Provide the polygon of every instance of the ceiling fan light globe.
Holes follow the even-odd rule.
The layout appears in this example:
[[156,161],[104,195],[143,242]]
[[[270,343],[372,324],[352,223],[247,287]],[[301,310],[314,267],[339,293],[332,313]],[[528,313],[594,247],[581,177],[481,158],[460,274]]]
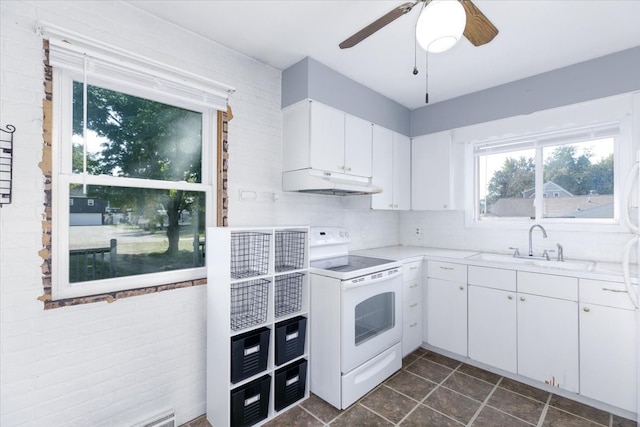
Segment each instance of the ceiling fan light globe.
[[418,42],[423,49],[429,52],[434,53],[444,52],[454,46],[461,38],[466,25],[466,13],[463,6],[456,0],[432,0],[422,11],[418,19],[416,26],[416,37]]

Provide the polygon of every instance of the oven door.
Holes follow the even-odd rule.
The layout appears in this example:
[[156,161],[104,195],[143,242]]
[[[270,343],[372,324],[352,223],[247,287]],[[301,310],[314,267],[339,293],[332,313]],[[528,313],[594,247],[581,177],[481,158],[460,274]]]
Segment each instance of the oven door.
[[342,303],[341,372],[345,374],[399,342],[402,337],[402,298],[401,291],[402,283],[401,268],[396,268],[389,270],[341,282],[342,290]]

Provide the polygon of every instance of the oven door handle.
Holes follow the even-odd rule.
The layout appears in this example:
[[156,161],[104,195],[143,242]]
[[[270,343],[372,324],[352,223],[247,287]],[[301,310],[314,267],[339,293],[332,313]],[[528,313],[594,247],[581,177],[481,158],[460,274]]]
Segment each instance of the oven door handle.
[[397,271],[391,274],[387,274],[387,270],[383,272],[384,274],[378,277],[372,277],[376,275],[374,274],[365,276],[347,280],[342,281],[343,288],[347,288],[351,289],[363,286],[369,286],[381,282],[393,279],[403,274],[400,268],[398,268]]

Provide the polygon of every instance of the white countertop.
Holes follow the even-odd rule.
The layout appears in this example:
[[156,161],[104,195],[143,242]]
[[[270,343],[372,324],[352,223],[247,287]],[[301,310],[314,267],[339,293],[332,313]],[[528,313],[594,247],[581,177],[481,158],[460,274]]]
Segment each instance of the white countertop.
[[[440,248],[398,245],[354,251],[354,254],[379,257],[395,260],[409,261],[425,259],[455,262],[463,261],[469,265],[488,266],[525,271],[529,271],[600,280],[606,280],[619,282],[623,281],[622,263],[614,263],[596,262],[595,269],[591,271],[571,270],[566,270],[549,267],[540,267],[523,264],[515,264],[467,259],[472,256],[481,253],[477,251],[470,251]],[[638,270],[637,265],[630,265],[632,281],[637,284]]]

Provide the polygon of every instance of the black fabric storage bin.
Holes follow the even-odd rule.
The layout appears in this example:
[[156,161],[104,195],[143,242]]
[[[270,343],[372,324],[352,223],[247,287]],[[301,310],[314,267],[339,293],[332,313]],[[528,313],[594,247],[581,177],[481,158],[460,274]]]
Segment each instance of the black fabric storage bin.
[[276,371],[274,380],[275,384],[274,391],[274,409],[278,411],[290,405],[304,397],[306,388],[306,381],[307,361],[302,359]]
[[266,370],[267,366],[270,331],[269,328],[264,327],[231,338],[231,382],[236,383],[260,372]]
[[307,318],[300,316],[275,324],[275,335],[276,339],[275,344],[275,361],[276,365],[280,365],[300,356],[304,353],[306,330],[306,326]]
[[271,379],[271,375],[266,375],[243,386],[231,391],[231,426],[236,427],[245,427],[253,425],[268,417],[269,398]]

